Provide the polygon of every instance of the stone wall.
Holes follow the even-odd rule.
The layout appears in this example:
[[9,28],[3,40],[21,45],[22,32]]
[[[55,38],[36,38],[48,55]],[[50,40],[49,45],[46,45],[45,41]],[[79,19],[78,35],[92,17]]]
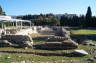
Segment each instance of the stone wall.
[[28,35],[4,35],[3,37],[2,35],[2,40],[7,40],[13,44],[14,45],[15,44],[19,46],[20,47],[32,47],[33,43],[33,42],[32,38]]

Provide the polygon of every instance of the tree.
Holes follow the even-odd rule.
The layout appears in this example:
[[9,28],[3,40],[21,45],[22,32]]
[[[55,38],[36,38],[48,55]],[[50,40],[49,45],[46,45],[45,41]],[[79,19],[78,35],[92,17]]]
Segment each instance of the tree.
[[2,15],[2,11],[3,13],[1,6],[0,7],[0,15]]
[[60,25],[60,21],[54,16],[50,18],[51,24],[54,26],[59,26]]
[[84,15],[80,15],[79,20],[79,25],[81,28],[85,26],[85,20],[86,22],[85,17]]
[[89,6],[87,10],[86,17],[85,26],[87,27],[91,26],[92,20],[92,16],[91,7]]
[[69,21],[68,17],[64,16],[61,16],[60,23],[61,26],[67,26],[69,22],[67,21]]
[[0,7],[0,15],[6,15],[1,6]]
[[86,19],[88,19],[92,17],[91,7],[89,6],[87,10],[86,17]]

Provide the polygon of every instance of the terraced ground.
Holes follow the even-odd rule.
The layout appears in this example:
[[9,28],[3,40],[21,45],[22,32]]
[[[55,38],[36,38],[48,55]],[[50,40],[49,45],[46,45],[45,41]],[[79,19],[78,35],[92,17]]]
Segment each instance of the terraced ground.
[[[86,50],[89,54],[88,56],[78,57],[73,57],[59,56],[53,56],[55,55],[51,56],[53,55],[49,56],[51,55],[47,56],[39,55],[34,55],[38,53],[36,52],[45,53],[69,53],[73,51],[75,49],[71,50],[49,50],[35,49],[36,48],[32,49],[31,48],[27,49],[20,48],[6,47],[0,48],[0,51],[12,51],[17,51],[17,53],[3,53],[1,52],[0,55],[0,63],[9,63],[13,61],[24,61],[22,60],[31,61],[36,61],[34,62],[42,61],[46,61],[44,62],[49,61],[55,61],[70,60],[85,60],[87,58],[93,58],[96,54],[96,52],[94,51],[96,48],[96,47],[92,46],[79,45],[78,49],[82,49]],[[74,35],[95,35],[96,33],[95,34],[96,30],[81,29],[79,30],[71,30],[71,33]],[[34,41],[34,45],[45,43],[45,39],[44,38],[42,39],[36,37],[45,37],[49,35],[36,34],[32,34],[33,40]],[[19,53],[18,55],[18,52],[32,52],[27,54],[25,53]],[[95,39],[93,42],[94,43],[96,43]],[[80,63],[79,61],[78,63]]]

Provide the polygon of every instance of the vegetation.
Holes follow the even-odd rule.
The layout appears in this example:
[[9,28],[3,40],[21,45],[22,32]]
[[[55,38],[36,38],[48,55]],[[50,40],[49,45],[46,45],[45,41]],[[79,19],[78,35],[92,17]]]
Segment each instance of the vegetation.
[[[41,61],[45,62],[46,61],[56,61],[69,60],[73,60],[71,59],[76,60],[80,59],[78,60],[83,59],[79,57],[73,58],[75,57],[69,57],[71,58],[60,56],[41,56],[29,54],[9,54],[5,53],[5,54],[0,55],[0,62],[4,63],[2,62],[7,63],[9,63],[13,61],[25,61],[23,60],[28,61],[33,61],[37,62]],[[20,58],[20,56],[21,56],[21,57]],[[8,58],[9,57],[11,58]],[[86,57],[85,56],[85,58],[86,58]]]
[[0,7],[0,15],[6,15],[1,6]]
[[[14,53],[15,54],[10,53],[12,54],[8,53],[1,53],[0,56],[0,62],[8,63],[9,61],[9,63],[13,61],[25,61],[23,60],[28,61],[35,61],[36,62],[41,61],[45,62],[43,61],[56,61],[69,60],[82,60],[86,58],[89,58],[95,55],[95,54],[82,57],[72,57],[58,56],[42,56],[30,54],[22,54],[18,53],[20,54]],[[69,50],[59,50],[55,51],[45,50],[37,50],[39,52],[46,52],[44,53],[48,52],[46,53],[51,52],[58,52],[56,53],[64,51],[69,52]],[[80,48],[78,49],[86,49],[84,50],[88,51],[93,48],[95,47],[88,48],[90,47],[88,46],[86,46],[80,45]],[[9,50],[8,49],[14,50],[13,49],[18,51],[19,50],[15,48],[0,48],[0,49],[7,50],[5,49]],[[26,51],[35,51],[36,53],[36,50],[34,50],[29,49]],[[25,51],[24,49],[18,49],[20,50]],[[8,58],[9,57],[11,58]]]
[[72,30],[71,33],[77,35],[75,34],[80,35],[87,35],[96,34],[96,30],[91,30],[85,29],[81,29],[79,30]]
[[47,25],[50,26],[63,26],[76,27],[83,27],[81,28],[90,27],[96,27],[95,23],[96,25],[96,16],[92,16],[91,7],[89,6],[87,10],[86,15],[79,15],[81,16],[74,15],[70,17],[69,17],[65,15],[61,16],[61,18],[59,19],[53,14],[47,14],[33,15],[29,15],[31,14],[22,16],[17,16],[17,18],[28,20],[32,21],[33,24],[38,26],[42,25],[43,26]]
[[[44,25],[53,26],[63,26],[76,27],[83,27],[81,28],[88,27],[96,27],[96,16],[92,16],[92,13],[91,8],[89,5],[86,13],[86,15],[82,15],[78,16],[76,15],[69,17],[64,15],[59,19],[53,14],[49,13],[51,14],[47,14],[33,15],[29,14],[29,15],[20,16],[16,16],[16,18],[20,19],[29,20],[31,21],[33,25],[40,26],[46,26]],[[0,5],[0,15],[5,15],[5,13]],[[24,24],[29,25],[27,23]],[[8,22],[7,24],[9,24]]]
[[86,16],[83,15],[79,16],[74,16],[70,18],[66,16],[62,16],[60,20],[60,25],[63,26],[68,26],[77,27],[75,26],[79,27],[83,27],[81,28],[88,27],[96,27],[95,23],[96,25],[96,17],[94,16],[92,16],[91,7],[89,6],[87,10]]
[[39,25],[37,26],[44,25],[55,26],[53,25],[57,26],[60,25],[60,21],[52,14],[41,14],[39,15],[31,15],[19,16],[16,18],[20,18],[25,20],[29,20],[33,22],[34,24],[35,25]]
[[87,10],[86,16],[87,17],[85,18],[90,20],[92,16],[92,14],[90,6],[89,6]]
[[96,37],[96,30],[94,29],[90,30],[92,29],[82,29],[78,30],[71,30],[71,32],[73,35],[77,35],[78,38],[82,38],[84,41],[85,38],[89,40],[92,40],[93,43],[96,44],[96,39],[95,41]]
[[[34,15],[28,14],[30,15],[19,16],[15,17],[19,19],[30,20],[32,23],[33,24],[37,26],[46,26],[44,25],[53,26],[63,26],[76,27],[83,27],[81,28],[88,27],[96,27],[95,23],[96,25],[96,17],[94,16],[92,16],[91,7],[89,6],[87,10],[86,15],[82,15],[78,16],[76,15],[69,17],[64,15],[59,19],[53,14],[49,13],[51,14],[46,14]],[[0,15],[5,15],[5,13],[1,7],[0,5]],[[24,24],[29,25],[27,23]],[[7,24],[9,24],[8,22]]]

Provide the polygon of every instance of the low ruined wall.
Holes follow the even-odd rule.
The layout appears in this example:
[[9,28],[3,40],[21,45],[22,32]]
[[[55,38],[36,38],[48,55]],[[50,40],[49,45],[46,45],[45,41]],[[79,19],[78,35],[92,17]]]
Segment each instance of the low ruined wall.
[[27,47],[31,47],[33,45],[33,41],[31,37],[27,35],[4,35],[3,37],[2,35],[2,40],[7,40],[13,44],[16,44],[20,46],[21,47],[26,46]]

